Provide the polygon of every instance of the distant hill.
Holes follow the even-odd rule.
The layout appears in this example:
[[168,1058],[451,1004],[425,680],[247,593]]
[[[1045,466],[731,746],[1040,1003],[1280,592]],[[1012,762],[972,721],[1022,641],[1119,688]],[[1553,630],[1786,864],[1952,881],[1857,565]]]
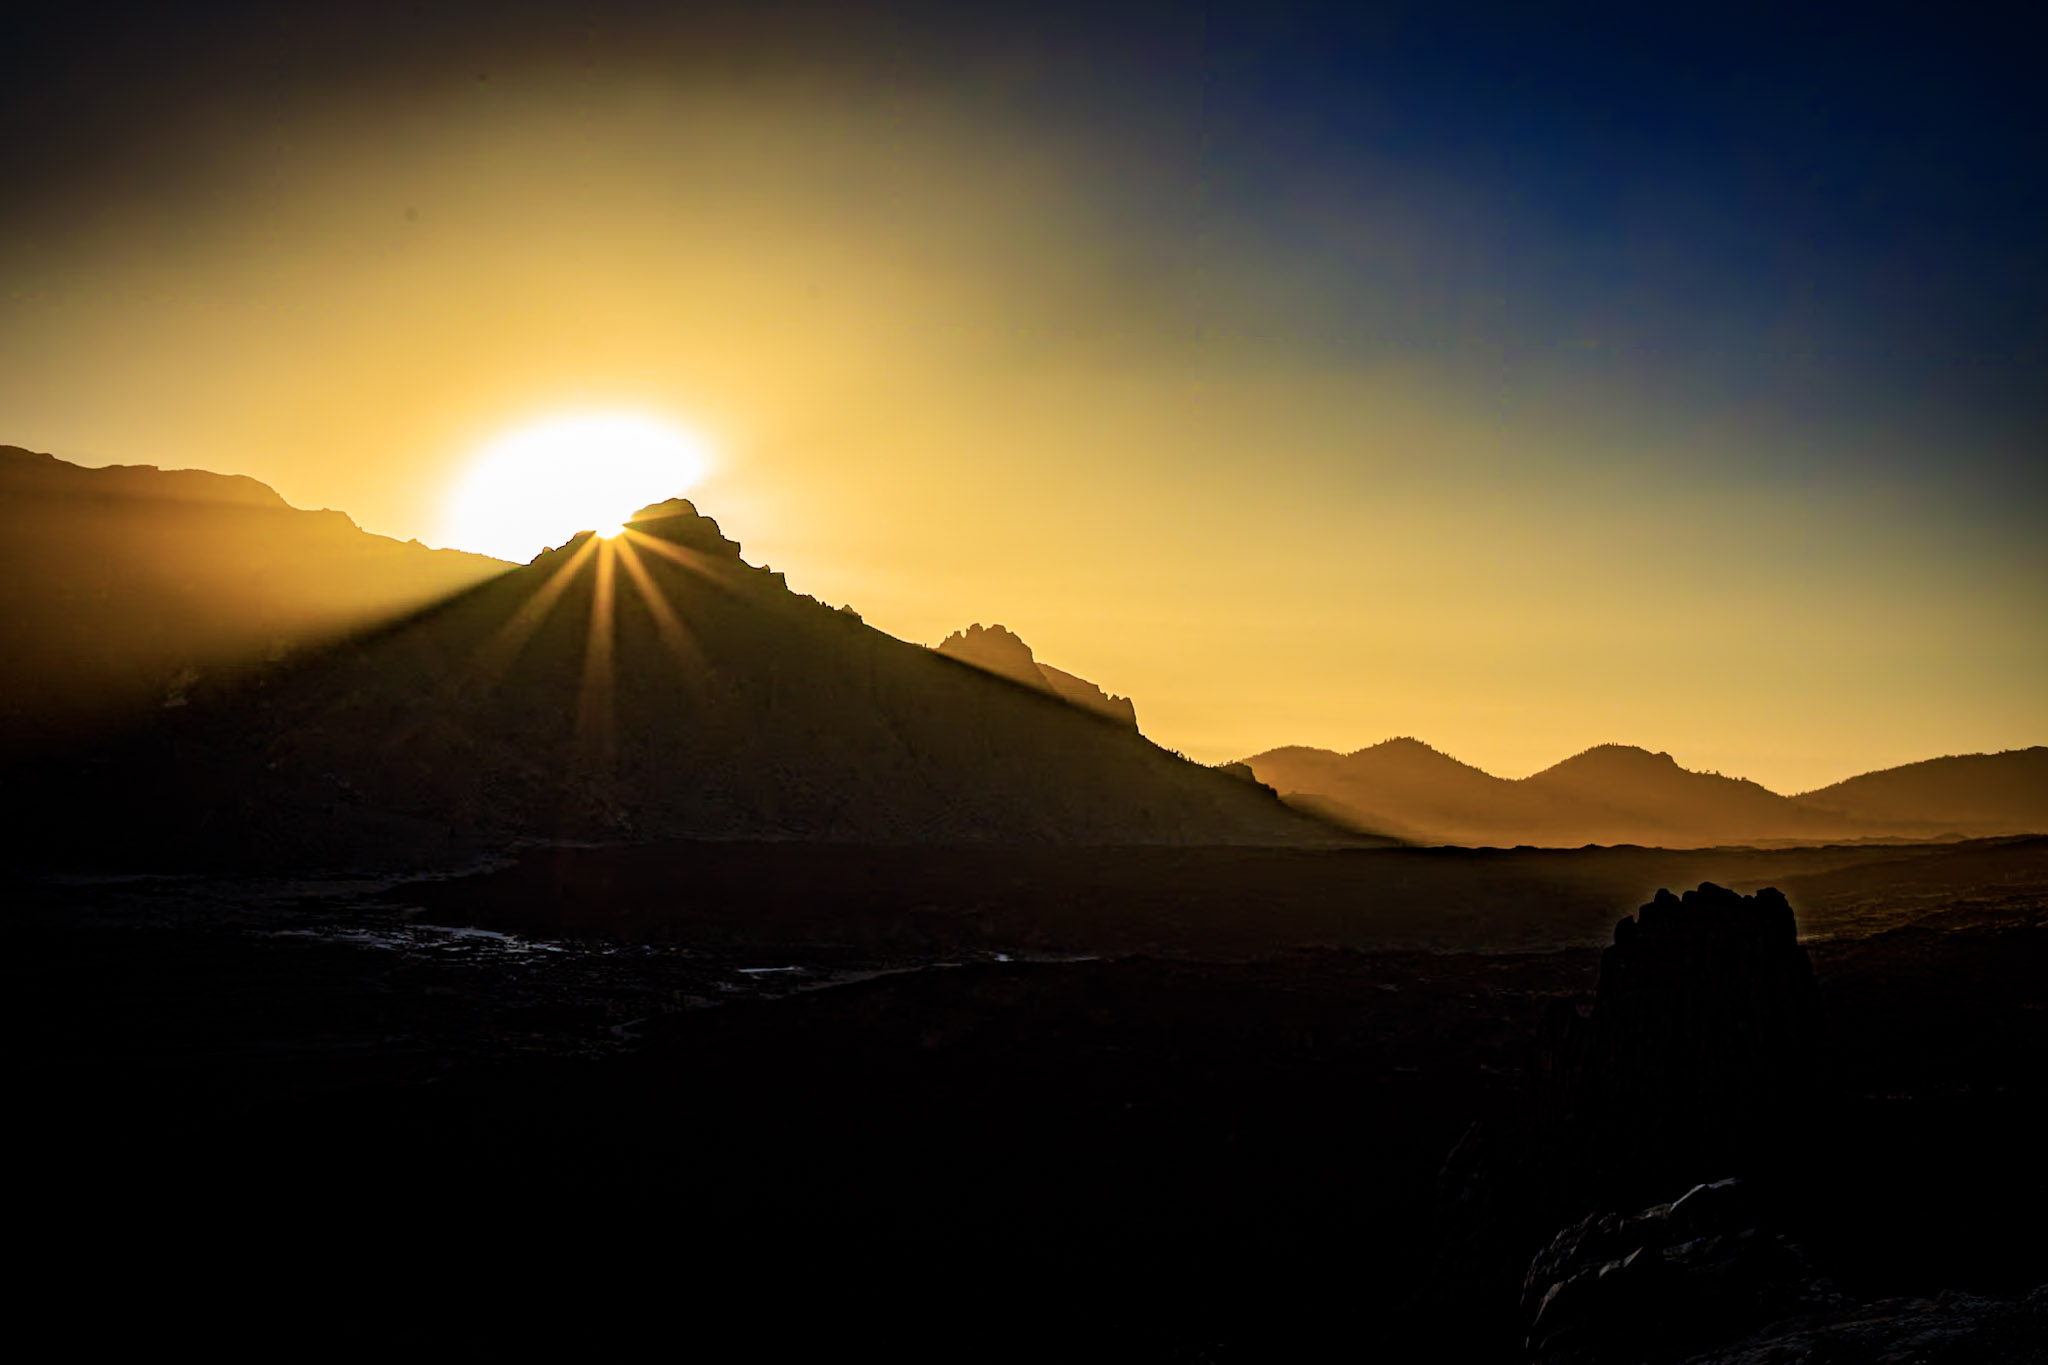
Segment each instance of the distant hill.
[[1514,785],[1456,760],[1415,739],[1402,736],[1344,756],[1327,750],[1296,746],[1272,750],[1244,761],[1259,780],[1281,792],[1289,801],[1355,828],[1420,842],[1476,843],[1512,818]]
[[1134,703],[1127,697],[1111,695],[1094,683],[1037,661],[1030,646],[999,623],[985,628],[977,622],[946,637],[936,648],[938,653],[1063,698],[1070,703],[1137,729]]
[[266,485],[245,477],[140,466],[86,468],[16,447],[0,446],[0,755],[63,746],[94,730],[131,723],[165,705],[176,707],[197,678],[247,667],[407,612],[506,571],[501,561],[369,535],[340,512],[295,510]]
[[1278,748],[1245,760],[1260,780],[1277,789],[1289,803],[1351,827],[1424,843],[1480,846],[1630,844],[1678,848],[2019,833],[2048,830],[2048,749],[1940,760],[1858,778],[1797,798],[1781,796],[1753,782],[1683,769],[1669,755],[1621,745],[1599,745],[1523,780],[1502,779],[1457,761],[1414,739],[1400,738],[1347,754],[1302,747]]
[[1984,836],[2048,831],[2048,745],[1991,754],[1945,756],[1858,776],[1793,798],[1800,806],[1861,820],[1920,824],[1935,832],[1953,832]]
[[1025,687],[867,627],[854,615],[789,590],[779,574],[747,564],[715,523],[681,500],[645,509],[616,542],[585,535],[396,624],[284,661],[255,677],[197,684],[186,707],[158,712],[147,732],[75,762],[52,765],[37,785],[58,794],[38,813],[53,845],[84,825],[89,853],[136,848],[129,861],[267,861],[293,866],[426,866],[534,840],[598,841],[741,838],[903,843],[1340,845],[1357,841],[1239,778],[1183,760],[1123,725],[1107,725],[1049,692]]
[[1643,844],[1670,847],[1762,842],[1832,840],[1898,832],[1864,827],[1857,822],[1806,809],[1752,781],[1684,769],[1667,753],[1653,753],[1631,746],[1608,744],[1595,747],[1513,784],[1521,800],[1562,827],[1568,841]]

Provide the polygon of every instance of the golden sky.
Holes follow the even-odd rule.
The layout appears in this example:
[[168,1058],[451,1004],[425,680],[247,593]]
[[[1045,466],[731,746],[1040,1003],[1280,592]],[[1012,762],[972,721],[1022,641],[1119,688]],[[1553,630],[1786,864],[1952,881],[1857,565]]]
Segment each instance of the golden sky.
[[[1498,774],[1520,776],[1598,742],[1635,743],[1789,792],[1940,753],[2024,746],[2048,736],[2048,602],[2039,543],[1986,527],[1985,497],[1885,452],[1932,439],[1831,411],[1801,425],[1738,397],[1692,402],[1554,348],[1518,370],[1487,369],[1492,325],[1482,315],[1438,346],[1374,343],[1417,299],[1330,289],[1319,264],[1332,242],[1400,281],[1461,191],[1418,174],[1352,193],[1301,188],[1288,221],[1314,248],[1294,251],[1140,124],[1091,136],[1021,122],[924,86],[856,97],[807,77],[692,82],[502,73],[426,85],[384,102],[313,92],[245,121],[230,107],[184,111],[121,180],[24,210],[5,237],[0,438],[85,464],[148,463],[252,474],[300,506],[346,509],[366,530],[443,544],[447,497],[469,458],[494,435],[555,413],[621,409],[658,415],[703,436],[714,465],[690,496],[797,590],[856,606],[872,626],[927,644],[974,620],[1011,626],[1048,661],[1134,698],[1147,734],[1207,762],[1294,742],[1346,750],[1407,733]],[[1854,467],[1813,450],[1867,452]]]

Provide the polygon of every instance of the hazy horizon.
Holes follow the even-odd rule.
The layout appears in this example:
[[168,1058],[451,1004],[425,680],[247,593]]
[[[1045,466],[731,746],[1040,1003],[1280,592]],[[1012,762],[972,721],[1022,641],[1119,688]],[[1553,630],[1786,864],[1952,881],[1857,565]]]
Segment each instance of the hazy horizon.
[[1507,778],[1603,743],[1634,744],[1789,794],[1925,757],[2026,747],[2048,734],[2048,551],[2039,535],[2042,329],[2025,115],[2040,99],[1984,38],[1794,27],[1760,43],[1734,12],[1704,30],[1646,17],[1600,33],[1503,13],[1482,24],[1171,11],[944,20],[910,7],[875,15],[598,12],[581,27],[514,7],[502,21],[324,16],[258,29],[225,5],[180,28],[138,12],[105,31],[52,29],[79,61],[9,69],[11,214],[0,232],[0,439],[83,464],[154,464],[252,475],[299,507],[337,507],[377,534],[446,545],[451,492],[491,440],[563,414],[646,413],[704,441],[707,468],[683,493],[789,582],[903,639],[932,643],[974,621],[1009,625],[1047,662],[1135,700],[1147,735],[1208,763],[1295,743],[1346,752],[1404,734]]

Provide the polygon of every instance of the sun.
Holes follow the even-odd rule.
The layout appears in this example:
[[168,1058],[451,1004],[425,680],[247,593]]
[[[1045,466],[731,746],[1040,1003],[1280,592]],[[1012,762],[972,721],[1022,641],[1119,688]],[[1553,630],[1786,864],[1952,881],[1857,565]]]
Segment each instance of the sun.
[[696,435],[651,415],[630,412],[556,414],[509,430],[480,447],[455,485],[449,498],[444,543],[520,563],[586,529],[611,537],[641,507],[684,494],[710,468],[709,450]]

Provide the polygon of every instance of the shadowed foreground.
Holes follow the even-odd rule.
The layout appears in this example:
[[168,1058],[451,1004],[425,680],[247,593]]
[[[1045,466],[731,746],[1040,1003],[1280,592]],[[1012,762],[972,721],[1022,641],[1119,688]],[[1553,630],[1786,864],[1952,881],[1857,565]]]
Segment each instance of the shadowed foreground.
[[[252,1329],[278,1306],[342,1293],[349,1321],[453,1323],[466,1340],[567,1329],[580,1349],[627,1325],[775,1354],[799,1335],[948,1358],[1297,1359],[1356,1353],[1516,1360],[1522,1330],[1516,1298],[1530,1255],[1579,1210],[1535,1204],[1499,1225],[1507,1252],[1460,1252],[1439,1172],[1476,1119],[1508,1134],[1542,1107],[1544,1022],[1561,1000],[1591,1003],[1598,948],[1487,951],[1483,919],[1467,952],[1403,951],[1356,923],[1352,948],[1289,946],[1298,924],[1233,948],[1199,932],[1081,962],[995,923],[971,951],[943,927],[967,877],[903,888],[934,905],[891,940],[845,934],[822,884],[758,887],[752,930],[678,943],[616,928],[525,940],[426,927],[497,918],[507,896],[490,878],[409,886],[222,882],[35,883],[20,890],[8,988],[30,1025],[17,1092],[30,1134],[22,1232],[57,1265],[142,1268],[182,1312],[222,1289],[254,1305],[221,1330]],[[2038,1238],[2011,1235],[2048,1217],[2030,1117],[2043,1103],[2044,876],[2030,845],[1993,845],[1941,876],[1927,863],[1886,908],[1859,889],[1860,866],[1813,873],[1792,904],[1853,905],[1868,936],[1809,943],[1825,1025],[1824,1080],[1766,1180],[1779,1220],[1847,1295],[2021,1294],[2048,1276]],[[1117,883],[1100,870],[1099,921],[1118,923]],[[1008,886],[999,861],[977,880]]]

